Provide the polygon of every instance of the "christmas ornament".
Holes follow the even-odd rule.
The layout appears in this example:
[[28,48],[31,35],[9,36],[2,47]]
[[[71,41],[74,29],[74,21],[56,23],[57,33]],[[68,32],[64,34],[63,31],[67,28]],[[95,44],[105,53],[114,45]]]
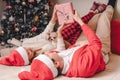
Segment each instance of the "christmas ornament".
[[37,22],[39,18],[39,16],[37,14],[34,18],[34,21]]
[[54,3],[50,1],[49,4],[49,6],[53,6],[54,4]]
[[0,35],[4,35],[4,31],[2,31],[4,30],[0,31]]
[[26,6],[26,2],[24,0],[22,3],[23,6]]
[[15,30],[15,32],[19,32],[19,28],[16,27]]
[[30,3],[34,3],[36,1],[33,0],[29,0]]
[[37,31],[37,27],[35,26],[33,26],[32,29],[33,32],[36,32]]
[[9,4],[7,4],[6,9],[11,9],[13,7]]
[[10,16],[9,19],[9,21],[14,21],[14,17],[12,16]]
[[6,16],[4,15],[2,15],[2,19],[6,19]]
[[44,16],[48,16],[48,13],[46,12],[45,11]]
[[18,26],[17,25],[16,21],[15,23],[14,21],[14,27]]

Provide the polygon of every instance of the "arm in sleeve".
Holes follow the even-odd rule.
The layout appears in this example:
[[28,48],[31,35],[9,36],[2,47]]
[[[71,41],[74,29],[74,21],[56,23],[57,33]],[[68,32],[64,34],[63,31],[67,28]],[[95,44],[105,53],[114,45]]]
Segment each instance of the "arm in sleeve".
[[54,28],[55,23],[49,22],[49,23],[46,27],[44,31],[39,35],[39,38],[43,39],[47,39],[50,32],[52,32]]
[[59,51],[65,50],[65,44],[63,38],[57,38],[57,46],[56,50]]
[[46,27],[43,33],[48,33],[52,32],[54,27],[55,23],[49,22],[49,23]]
[[90,27],[86,24],[83,24],[81,27],[83,31],[83,32],[87,38],[89,42],[90,43],[88,44],[93,46],[94,44],[94,48],[95,47],[99,49],[101,49],[102,45],[101,41],[100,40]]

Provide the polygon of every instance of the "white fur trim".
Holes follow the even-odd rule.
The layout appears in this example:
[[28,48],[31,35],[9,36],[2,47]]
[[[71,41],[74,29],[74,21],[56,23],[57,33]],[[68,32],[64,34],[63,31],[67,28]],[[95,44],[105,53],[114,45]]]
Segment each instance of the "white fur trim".
[[34,59],[37,59],[41,61],[47,65],[48,67],[52,72],[54,77],[56,77],[58,73],[58,72],[53,63],[49,57],[45,55],[40,55]]
[[28,65],[29,63],[28,56],[26,51],[23,47],[19,47],[15,50],[17,51],[18,51],[18,52],[22,57],[25,63],[24,64],[24,65]]

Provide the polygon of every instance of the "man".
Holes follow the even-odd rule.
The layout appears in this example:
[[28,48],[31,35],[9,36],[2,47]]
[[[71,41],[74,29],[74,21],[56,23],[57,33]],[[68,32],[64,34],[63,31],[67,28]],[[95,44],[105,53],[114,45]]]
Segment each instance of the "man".
[[[96,34],[94,33],[90,27],[83,22],[77,12],[74,13],[76,14],[72,17],[81,25],[81,28],[88,41],[88,42],[83,43],[79,44],[77,43],[71,48],[64,51],[59,52],[57,53],[54,51],[50,51],[43,55],[40,55],[34,59],[31,65],[31,69],[30,72],[26,71],[19,73],[19,75],[18,75],[21,80],[51,80],[60,74],[64,74],[65,76],[72,77],[88,77],[92,76],[96,73],[104,70],[105,68],[105,60],[103,59],[104,47],[106,50],[106,46],[109,46],[109,39],[107,43],[106,40],[110,38],[110,20],[112,19],[113,11],[114,11],[113,9],[115,5],[116,0],[109,0],[108,5],[106,9],[100,16],[97,25],[98,23],[96,30]],[[106,43],[107,45],[104,44]],[[101,24],[103,25],[100,25]]]

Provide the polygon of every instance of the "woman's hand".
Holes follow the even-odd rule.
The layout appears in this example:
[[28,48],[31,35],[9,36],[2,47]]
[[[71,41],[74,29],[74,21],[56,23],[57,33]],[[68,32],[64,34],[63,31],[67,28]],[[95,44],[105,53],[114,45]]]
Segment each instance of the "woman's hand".
[[55,23],[58,18],[57,17],[57,10],[55,9],[55,5],[54,8],[51,20],[52,23]]
[[78,12],[75,10],[75,12],[73,16],[74,19],[77,23],[80,19],[80,16]]
[[78,12],[75,10],[75,14],[73,16],[74,20],[80,24],[81,25],[85,24],[84,23],[81,19],[81,18]]

